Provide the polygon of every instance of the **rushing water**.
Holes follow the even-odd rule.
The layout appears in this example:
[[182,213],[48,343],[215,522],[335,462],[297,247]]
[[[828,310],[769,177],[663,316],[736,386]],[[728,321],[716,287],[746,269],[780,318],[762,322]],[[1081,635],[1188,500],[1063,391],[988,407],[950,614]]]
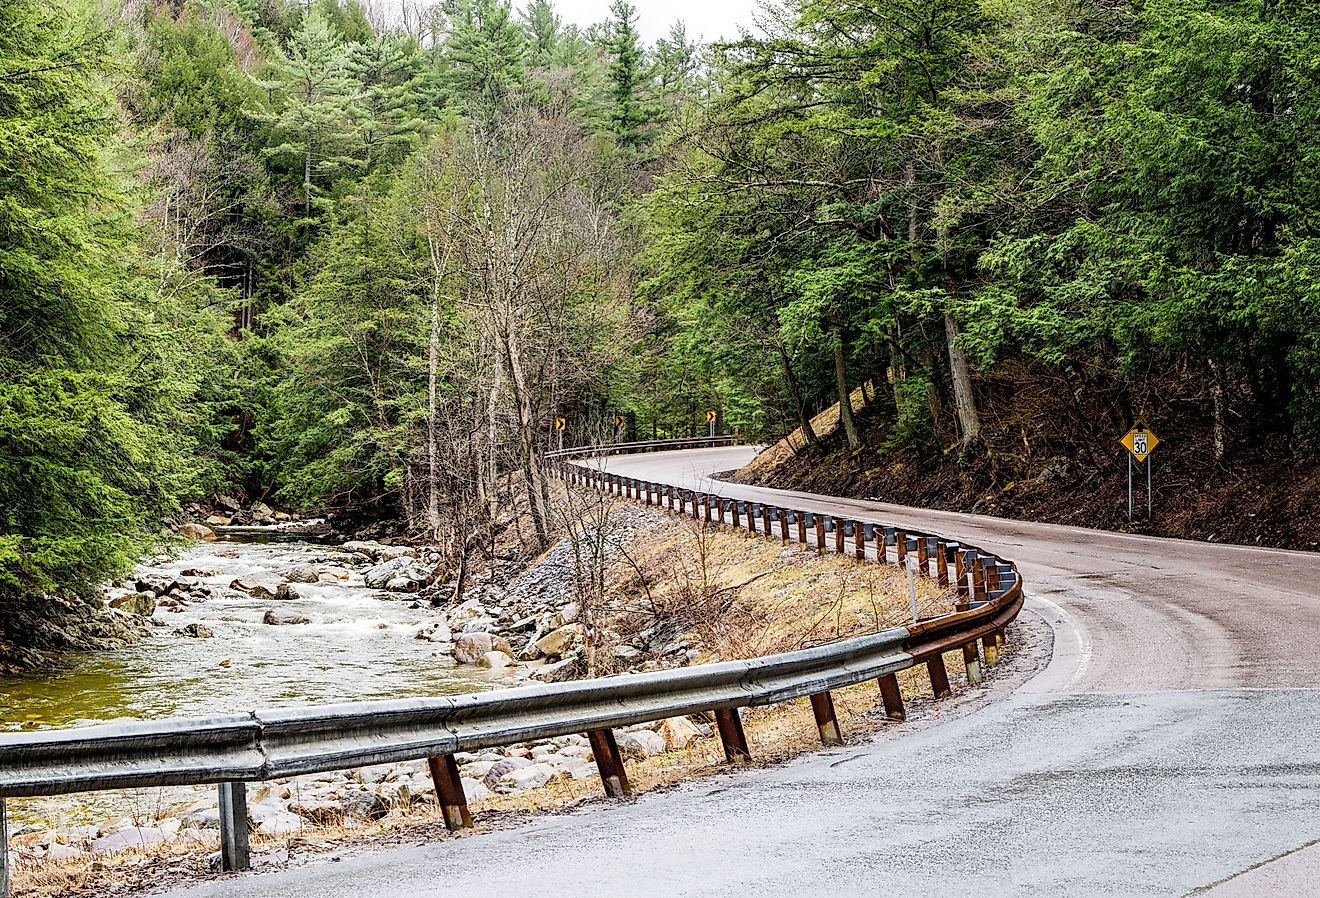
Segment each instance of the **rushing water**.
[[[429,642],[414,639],[420,624],[428,619],[429,607],[413,608],[410,596],[384,598],[362,584],[361,569],[352,570],[348,582],[297,585],[303,597],[289,602],[257,599],[227,587],[235,577],[268,575],[299,564],[338,565],[345,568],[346,555],[334,547],[302,541],[273,540],[269,531],[263,534],[230,534],[222,541],[196,546],[169,560],[142,566],[139,575],[174,577],[189,568],[215,572],[199,579],[212,588],[212,599],[192,602],[179,614],[158,608],[155,617],[166,624],[145,640],[123,649],[74,657],[63,667],[26,678],[0,678],[0,729],[64,727],[127,718],[195,717],[263,708],[469,692],[504,684],[507,679],[471,668],[457,668]],[[310,618],[310,625],[263,625],[264,611],[272,608]],[[214,631],[214,639],[195,639],[173,634],[190,623],[200,623]]]

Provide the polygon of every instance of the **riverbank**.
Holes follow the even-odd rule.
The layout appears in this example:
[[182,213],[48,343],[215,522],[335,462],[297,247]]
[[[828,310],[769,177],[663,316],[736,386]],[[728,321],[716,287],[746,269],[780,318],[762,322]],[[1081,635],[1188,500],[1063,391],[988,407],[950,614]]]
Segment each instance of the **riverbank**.
[[[714,531],[658,511],[612,501],[589,509],[593,536],[600,536],[608,590],[594,601],[583,601],[576,538],[565,538],[528,569],[515,573],[511,562],[484,572],[462,598],[438,589],[389,601],[419,612],[413,642],[474,672],[480,660],[507,682],[655,669],[760,654],[878,629],[902,621],[910,614],[905,579],[895,571],[736,532]],[[119,812],[110,814],[102,796],[11,803],[19,825],[13,844],[22,895],[89,894],[142,868],[190,876],[205,872],[214,855],[217,836],[214,789],[119,792]],[[290,863],[315,844],[335,845],[345,834],[386,838],[403,827],[432,825],[433,792],[420,762],[390,767],[300,778],[252,787],[251,804],[260,864]],[[590,751],[579,736],[459,758],[465,788],[474,807],[501,820],[582,800],[601,789]],[[679,719],[617,733],[638,788],[653,788],[718,765],[720,753],[707,721]],[[752,711],[748,722],[763,758],[781,757],[805,747],[800,708]],[[920,600],[930,609],[952,602],[948,593],[923,582]],[[873,688],[855,712],[860,720],[871,720],[875,697]],[[492,647],[476,656],[463,647],[490,641]],[[919,695],[920,677],[911,676],[907,692]]]

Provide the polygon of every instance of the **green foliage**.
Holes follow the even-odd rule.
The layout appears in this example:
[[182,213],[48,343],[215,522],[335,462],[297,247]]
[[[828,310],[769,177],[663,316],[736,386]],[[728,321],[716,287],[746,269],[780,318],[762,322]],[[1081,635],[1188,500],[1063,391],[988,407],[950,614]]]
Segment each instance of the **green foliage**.
[[0,10],[0,234],[0,462],[0,599],[59,590],[89,592],[99,580],[124,570],[182,493],[203,486],[216,470],[205,460],[206,410],[196,402],[205,368],[194,363],[189,377],[185,339],[215,332],[203,298],[160,295],[144,276],[145,254],[136,240],[127,185],[120,180],[119,118],[104,75],[111,67],[110,34],[88,4],[17,0]]

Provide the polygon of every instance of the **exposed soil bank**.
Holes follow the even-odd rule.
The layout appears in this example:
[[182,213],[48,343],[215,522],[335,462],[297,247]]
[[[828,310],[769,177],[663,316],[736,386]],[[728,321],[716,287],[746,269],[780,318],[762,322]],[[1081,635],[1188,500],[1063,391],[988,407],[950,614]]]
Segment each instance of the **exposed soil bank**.
[[784,441],[732,477],[736,482],[929,508],[1188,539],[1307,550],[1320,549],[1320,462],[1292,457],[1279,442],[1234,446],[1221,464],[1213,462],[1213,434],[1209,423],[1192,410],[1168,409],[1160,419],[1146,422],[1162,441],[1152,457],[1153,517],[1145,521],[1145,472],[1135,477],[1136,520],[1127,519],[1127,453],[1118,443],[1125,430],[1118,420],[1077,420],[1065,410],[1071,407],[1046,395],[1005,390],[992,395],[981,410],[985,446],[963,458],[954,446],[935,445],[928,437],[899,432],[892,422],[892,407],[862,410],[863,448],[850,452],[841,433],[824,434],[821,449],[807,448],[799,433],[791,441],[797,452],[788,452]]

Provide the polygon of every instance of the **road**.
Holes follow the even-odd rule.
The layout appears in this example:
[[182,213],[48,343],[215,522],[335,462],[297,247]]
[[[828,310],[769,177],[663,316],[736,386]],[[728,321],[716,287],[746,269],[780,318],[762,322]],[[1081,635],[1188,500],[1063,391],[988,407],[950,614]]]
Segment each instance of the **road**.
[[1156,539],[731,485],[708,478],[746,462],[751,450],[733,448],[611,458],[611,471],[743,498],[912,527],[964,540],[1017,561],[1028,593],[1023,629],[1049,624],[1055,652],[1042,671],[996,702],[906,735],[820,752],[781,767],[727,775],[623,804],[545,818],[516,829],[271,874],[219,881],[168,893],[171,897],[412,898],[484,892],[539,896],[858,896],[896,893],[958,895],[1209,895],[1320,894],[1320,803],[1320,693],[1311,688],[1320,671],[1320,555]]

